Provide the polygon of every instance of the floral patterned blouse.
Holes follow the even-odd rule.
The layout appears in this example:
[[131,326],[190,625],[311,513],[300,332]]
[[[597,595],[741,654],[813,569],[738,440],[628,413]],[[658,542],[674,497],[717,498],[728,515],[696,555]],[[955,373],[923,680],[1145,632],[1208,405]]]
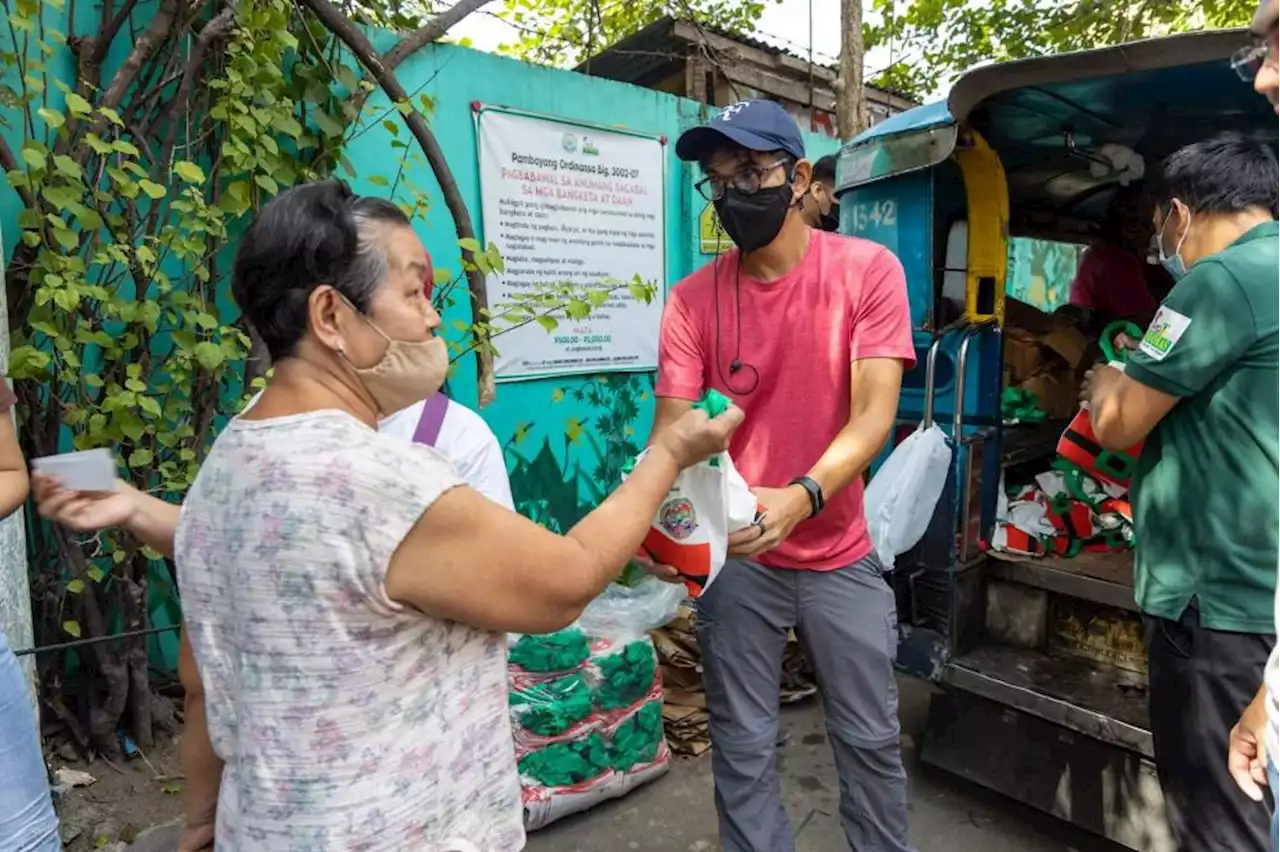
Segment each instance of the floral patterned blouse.
[[435,450],[379,434],[343,412],[325,411],[259,421],[237,419],[219,436],[184,504],[174,549],[189,636],[205,689],[208,727],[215,751],[225,762],[218,808],[218,850],[350,850],[362,852],[513,852],[524,847],[520,793],[507,707],[505,637],[433,618],[389,600],[383,584],[389,561],[402,540],[435,499],[461,482],[448,461]]

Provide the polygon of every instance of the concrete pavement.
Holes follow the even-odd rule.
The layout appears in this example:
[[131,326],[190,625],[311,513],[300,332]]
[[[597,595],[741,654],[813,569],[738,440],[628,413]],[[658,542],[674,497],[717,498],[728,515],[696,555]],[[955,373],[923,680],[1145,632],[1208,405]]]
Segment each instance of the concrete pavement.
[[[1072,830],[1070,826],[942,773],[918,766],[915,752],[928,702],[929,688],[918,681],[902,680],[903,751],[912,779],[910,809],[912,837],[920,852],[1115,852],[1120,848],[1091,835]],[[525,852],[599,852],[621,850],[640,852],[712,852],[718,848],[709,755],[701,760],[678,760],[666,777],[621,799],[552,825],[531,835]],[[849,852],[838,817],[838,789],[830,748],[827,744],[820,705],[816,701],[784,710],[783,727],[788,736],[778,755],[782,789],[796,839],[797,852]]]
[[[901,680],[904,757],[912,780],[910,810],[912,837],[920,852],[1119,852],[1119,848],[1035,811],[918,764],[916,750],[928,705],[929,687],[919,681]],[[525,852],[713,852],[718,848],[709,755],[698,760],[677,760],[667,776],[627,797],[564,820],[531,835]],[[796,839],[797,852],[849,852],[839,821],[836,777],[818,701],[784,710],[783,727],[788,739],[778,752],[782,786]],[[177,837],[176,827],[166,826],[140,836],[127,852],[173,852]]]

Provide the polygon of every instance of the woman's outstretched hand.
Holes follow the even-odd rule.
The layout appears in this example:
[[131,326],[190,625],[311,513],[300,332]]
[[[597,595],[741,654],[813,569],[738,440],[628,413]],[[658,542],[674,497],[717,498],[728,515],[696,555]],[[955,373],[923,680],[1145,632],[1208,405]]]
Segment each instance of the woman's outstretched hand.
[[43,517],[77,532],[95,532],[106,528],[126,526],[136,510],[135,490],[123,482],[118,483],[117,490],[108,492],[87,492],[64,489],[55,478],[33,473],[32,480],[32,491],[38,510]]
[[737,406],[731,406],[715,418],[709,418],[704,411],[697,409],[690,410],[655,437],[654,445],[665,449],[673,458],[681,469],[691,466],[725,450],[734,431],[743,422],[745,415]]

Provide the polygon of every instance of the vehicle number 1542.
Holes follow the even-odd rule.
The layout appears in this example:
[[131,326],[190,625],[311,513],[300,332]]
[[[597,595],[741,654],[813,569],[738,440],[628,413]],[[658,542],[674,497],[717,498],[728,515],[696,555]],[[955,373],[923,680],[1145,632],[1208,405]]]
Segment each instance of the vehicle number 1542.
[[884,200],[854,204],[851,211],[852,227],[854,232],[858,233],[883,227],[893,227],[897,225],[897,202],[893,200]]

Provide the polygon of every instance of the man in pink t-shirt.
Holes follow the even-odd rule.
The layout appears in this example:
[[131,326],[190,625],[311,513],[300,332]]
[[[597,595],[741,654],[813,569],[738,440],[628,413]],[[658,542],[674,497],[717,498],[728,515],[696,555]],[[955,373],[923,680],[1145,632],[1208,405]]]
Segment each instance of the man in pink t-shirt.
[[712,387],[734,399],[747,415],[729,447],[736,466],[756,492],[764,513],[757,524],[731,537],[729,564],[699,601],[698,632],[710,720],[721,846],[727,852],[793,852],[793,839],[779,795],[775,758],[781,664],[789,630],[794,629],[818,675],[840,778],[842,818],[848,842],[859,852],[908,851],[906,780],[900,754],[894,662],[897,639],[895,596],[868,538],[861,476],[884,445],[894,422],[902,375],[915,361],[904,271],[890,251],[873,243],[808,228],[799,209],[812,177],[798,128],[781,107],[769,101],[748,101],[728,107],[707,126],[685,132],[675,148],[682,159],[699,162],[705,177],[698,185],[737,247],[677,284],[669,295],[661,330],[655,433],[662,430]]

